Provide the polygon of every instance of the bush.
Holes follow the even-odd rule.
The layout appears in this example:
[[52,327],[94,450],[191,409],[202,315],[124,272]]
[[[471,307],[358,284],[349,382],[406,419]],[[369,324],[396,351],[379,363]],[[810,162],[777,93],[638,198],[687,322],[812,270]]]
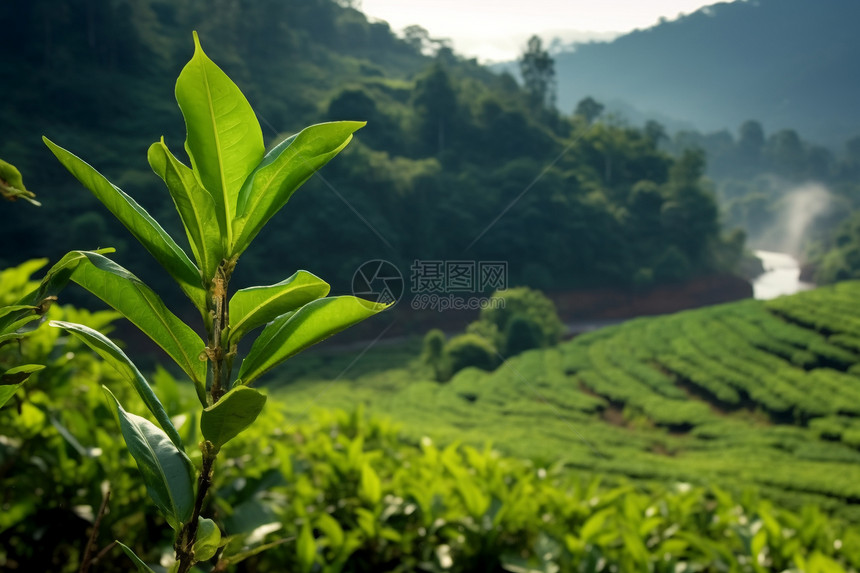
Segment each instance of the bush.
[[541,347],[543,338],[543,333],[539,324],[534,320],[526,316],[518,315],[512,318],[508,324],[505,333],[505,339],[503,348],[505,356],[513,356],[528,350]]
[[467,367],[474,367],[489,371],[493,370],[498,365],[498,356],[495,347],[489,342],[480,336],[466,333],[455,337],[449,341],[445,348],[444,355],[448,371],[446,378]]
[[434,378],[438,381],[445,381],[445,376],[444,355],[445,347],[447,340],[445,335],[440,329],[432,329],[425,335],[423,343],[422,361],[433,368]]
[[539,346],[544,347],[556,344],[564,332],[564,326],[558,316],[554,303],[539,291],[524,287],[519,287],[495,292],[491,297],[502,300],[503,304],[489,306],[481,310],[480,322],[485,322],[495,325],[499,333],[507,333],[510,324],[517,316],[530,320],[540,329],[540,342]]

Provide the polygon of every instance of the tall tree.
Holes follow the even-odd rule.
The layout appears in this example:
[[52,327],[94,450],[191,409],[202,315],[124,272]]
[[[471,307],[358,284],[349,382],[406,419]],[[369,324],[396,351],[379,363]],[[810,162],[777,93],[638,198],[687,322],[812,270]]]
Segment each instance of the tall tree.
[[592,124],[600,115],[604,109],[604,105],[589,96],[579,101],[574,111],[574,116],[583,118],[588,125]]
[[543,49],[542,40],[537,35],[533,35],[528,41],[526,48],[521,57],[519,62],[521,74],[532,104],[536,108],[554,109],[556,100],[556,88],[555,63],[549,52]]
[[413,99],[413,103],[418,121],[419,134],[422,149],[428,152],[436,154],[441,153],[444,149],[446,136],[454,126],[457,110],[457,96],[448,73],[440,63],[436,62],[416,83]]

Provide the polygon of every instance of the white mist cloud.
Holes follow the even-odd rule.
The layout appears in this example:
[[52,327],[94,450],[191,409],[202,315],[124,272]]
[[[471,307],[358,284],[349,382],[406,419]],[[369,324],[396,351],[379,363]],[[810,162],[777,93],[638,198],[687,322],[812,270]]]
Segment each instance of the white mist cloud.
[[831,196],[829,190],[820,183],[807,183],[789,191],[782,202],[783,207],[780,218],[781,234],[781,251],[794,254],[799,253],[802,241],[813,222],[829,210],[831,203]]

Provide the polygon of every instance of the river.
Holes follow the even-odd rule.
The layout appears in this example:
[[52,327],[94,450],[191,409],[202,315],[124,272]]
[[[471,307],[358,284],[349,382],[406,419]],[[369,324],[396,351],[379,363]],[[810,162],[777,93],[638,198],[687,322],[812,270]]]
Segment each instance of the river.
[[762,261],[765,272],[753,280],[754,299],[766,300],[814,288],[815,284],[800,281],[800,265],[794,257],[785,253],[760,250],[755,250],[755,255]]

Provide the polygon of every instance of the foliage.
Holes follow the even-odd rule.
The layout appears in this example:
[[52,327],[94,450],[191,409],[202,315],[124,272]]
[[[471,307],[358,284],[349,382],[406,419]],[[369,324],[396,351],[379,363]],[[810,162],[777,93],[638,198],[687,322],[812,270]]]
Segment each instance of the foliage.
[[448,380],[463,368],[474,367],[484,370],[493,370],[503,359],[512,357],[529,349],[552,346],[558,342],[564,330],[564,326],[558,317],[553,302],[539,291],[523,287],[495,291],[490,298],[491,304],[482,307],[480,318],[467,326],[465,333],[448,340],[441,331],[433,330],[425,335],[422,361],[432,367],[435,379],[440,382]]
[[534,34],[528,41],[526,47],[519,60],[520,72],[532,104],[536,108],[546,108],[551,110],[555,107],[556,93],[554,60],[543,47],[541,38]]
[[14,201],[21,198],[39,207],[40,203],[34,199],[35,195],[32,191],[27,190],[23,183],[21,174],[16,167],[0,159],[0,197],[10,201]]
[[544,335],[541,329],[541,326],[535,319],[519,314],[514,316],[508,322],[505,328],[505,336],[503,349],[506,356],[513,356],[534,348],[538,348],[542,346]]
[[[184,247],[184,230],[172,207],[163,201],[147,164],[128,161],[163,134],[167,143],[184,139],[178,114],[167,98],[171,79],[186,61],[186,40],[193,26],[220,42],[210,48],[214,57],[237,72],[267,134],[278,140],[306,125],[333,120],[367,120],[359,145],[351,145],[324,174],[305,183],[313,191],[289,199],[306,217],[263,229],[242,259],[243,286],[275,283],[285,278],[269,264],[270,255],[287,258],[298,268],[312,268],[339,290],[347,289],[357,266],[383,255],[403,270],[419,260],[457,260],[485,228],[489,229],[470,249],[471,260],[508,260],[510,283],[546,289],[602,285],[633,285],[637,275],[649,274],[668,247],[686,248],[645,205],[632,206],[634,186],[650,181],[663,204],[669,200],[668,171],[674,159],[659,149],[646,131],[598,119],[587,131],[580,120],[569,116],[573,103],[561,114],[533,109],[528,93],[508,74],[501,75],[441,48],[433,59],[393,34],[385,23],[368,21],[360,12],[328,0],[293,2],[263,0],[244,6],[191,0],[176,6],[163,0],[141,0],[132,7],[114,1],[88,5],[87,10],[51,10],[44,3],[15,0],[4,4],[3,15],[16,24],[0,54],[19,83],[0,113],[4,133],[48,133],[92,152],[105,176],[132,195]],[[121,224],[99,214],[95,198],[79,198],[66,174],[41,162],[43,150],[19,136],[0,140],[0,154],[28,173],[27,185],[52,195],[46,206],[25,218],[1,211],[2,240],[18,242],[20,249],[0,254],[4,267],[41,255],[59,259],[71,238],[82,248],[95,239],[93,229],[105,229],[99,240],[123,252],[123,262],[176,309],[181,303],[166,275],[148,271],[148,255],[129,239]],[[687,277],[725,270],[716,260],[721,246],[736,249],[716,233],[696,242]],[[343,199],[356,211],[340,217]],[[72,221],[73,234],[68,227],[51,224],[60,219]],[[704,224],[701,234],[706,235],[714,225]]]
[[[505,355],[512,356],[527,348],[552,346],[558,342],[564,331],[564,326],[558,316],[553,302],[539,291],[524,286],[494,292],[491,298],[495,303],[482,308],[479,321],[493,326],[498,335],[495,339],[490,339],[497,347],[504,350]],[[532,333],[514,333],[513,336],[524,335],[532,339],[536,344],[523,346],[522,340],[509,347],[512,325],[516,322],[524,322],[519,328],[523,327]]]
[[584,98],[578,102],[574,111],[574,117],[580,117],[589,125],[593,123],[601,114],[606,107],[589,96],[589,97]]
[[[215,508],[233,534],[225,539],[229,553],[245,556],[242,568],[255,571],[309,570],[355,572],[389,570],[464,571],[609,571],[684,566],[758,572],[756,563],[769,569],[803,568],[812,559],[830,572],[857,568],[856,531],[810,505],[796,512],[772,503],[750,491],[734,495],[717,486],[701,487],[676,482],[639,484],[572,473],[557,464],[549,465],[507,457],[488,447],[481,449],[455,443],[444,447],[425,437],[417,444],[404,440],[396,426],[381,418],[365,418],[362,412],[318,411],[306,422],[296,426],[276,408],[268,408],[252,428],[224,446],[220,471],[215,475]],[[3,435],[25,441],[8,485],[27,492],[3,517],[14,526],[4,530],[3,567],[74,572],[82,535],[78,533],[98,506],[100,479],[111,478],[114,510],[103,517],[112,530],[122,530],[129,544],[147,561],[156,561],[171,541],[158,533],[161,517],[140,501],[142,495],[132,468],[108,430],[109,416],[94,387],[87,393],[100,417],[74,416],[83,403],[72,382],[50,396],[34,392],[30,397],[63,421],[79,419],[63,437],[47,419],[25,431],[22,425],[3,426]],[[63,453],[63,461],[52,475],[25,460],[27,456]],[[98,571],[128,571],[125,555],[116,549],[102,556]],[[86,353],[80,353],[76,367],[96,368],[81,376],[112,376]],[[26,540],[41,528],[50,535],[51,551],[36,551]],[[36,489],[47,486],[54,479],[53,493],[38,500]],[[158,377],[162,391],[171,378]],[[54,336],[62,331],[47,328],[41,332]],[[84,456],[70,445],[78,439]],[[0,423],[8,421],[9,411],[1,412]],[[30,479],[35,488],[24,487],[22,479]],[[72,512],[68,503],[83,503]],[[193,392],[179,392],[192,401]]]
[[[856,300],[860,293],[860,283],[848,282],[764,303],[750,300],[654,318],[640,318],[578,336],[555,347],[531,350],[509,359],[491,373],[466,368],[441,385],[433,381],[432,369],[416,360],[411,364],[390,347],[366,353],[367,367],[337,377],[352,359],[350,355],[321,354],[312,358],[317,370],[295,364],[276,391],[291,414],[301,417],[311,405],[346,408],[361,402],[375,415],[385,415],[402,424],[406,434],[416,440],[425,434],[444,444],[457,440],[479,447],[490,437],[504,453],[548,463],[562,463],[574,470],[629,477],[638,481],[677,480],[739,492],[754,485],[771,501],[796,510],[806,502],[857,523],[860,517],[852,500],[860,496],[857,441],[860,394],[860,321]],[[420,350],[420,340],[409,344],[414,358]]]
[[[230,564],[242,560],[240,555],[223,554],[219,526],[201,515],[218,453],[223,446],[250,426],[261,412],[267,397],[249,386],[270,369],[313,344],[386,308],[351,296],[327,297],[329,285],[304,270],[275,285],[241,289],[228,299],[228,285],[239,258],[269,219],[284,206],[299,186],[348,144],[361,122],[342,122],[314,125],[278,143],[266,154],[262,134],[254,113],[240,89],[205,55],[195,32],[195,53],[177,79],[176,96],[187,128],[186,149],[192,166],[183,165],[167,148],[164,138],[150,146],[148,157],[152,170],[164,180],[185,229],[195,262],[142,206],[79,158],[44,137],[55,157],[102,202],[174,279],[202,317],[207,336],[205,344],[194,330],[168,309],[157,294],[141,280],[99,252],[76,251],[68,254],[48,274],[64,274],[118,311],[161,347],[193,384],[202,409],[200,416],[200,466],[195,467],[172,420],[145,378],[120,348],[98,331],[81,324],[57,321],[51,323],[84,342],[118,371],[134,389],[157,424],[125,409],[112,391],[104,388],[128,449],[138,465],[149,496],[174,532],[172,571],[184,573],[198,562],[216,558]],[[265,325],[233,377],[232,369],[241,339],[250,331]],[[122,547],[143,571],[147,569],[129,546]]]
[[[810,506],[796,513],[771,503],[750,492],[736,497],[717,487],[693,487],[685,483],[639,486],[623,481],[614,486],[546,466],[505,457],[488,448],[482,450],[454,443],[442,448],[425,436],[417,447],[399,440],[396,429],[382,419],[364,419],[360,411],[352,413],[319,411],[307,424],[282,432],[287,423],[272,411],[245,444],[233,443],[228,449],[247,460],[241,468],[227,465],[221,506],[233,521],[297,536],[296,545],[286,544],[247,562],[256,571],[296,570],[347,571],[416,570],[437,571],[581,571],[644,570],[673,571],[685,566],[690,569],[751,571],[804,567],[809,559],[826,563],[835,571],[857,566],[860,556],[852,542],[857,533]],[[242,475],[259,477],[240,481]]]
[[433,368],[434,378],[439,381],[445,380],[446,376],[444,360],[444,351],[447,340],[445,335],[440,329],[433,329],[428,331],[423,340],[422,360]]
[[801,257],[806,264],[804,278],[822,284],[853,278],[860,268],[860,261],[857,257],[856,209],[860,206],[860,188],[857,184],[860,160],[856,138],[848,139],[840,153],[802,139],[794,129],[783,129],[767,135],[759,121],[749,120],[740,125],[736,136],[726,131],[707,133],[680,131],[664,146],[674,153],[695,148],[705,151],[708,158],[707,174],[713,181],[726,226],[743,228],[754,246],[768,250],[785,251]]
[[[102,484],[109,480],[116,495],[112,504],[113,515],[106,517],[105,523],[118,534],[137,527],[144,535],[148,531],[139,514],[143,493],[138,480],[131,477],[133,470],[115,437],[116,431],[103,397],[93,380],[109,385],[127,402],[143,408],[121,383],[118,374],[98,361],[79,339],[66,335],[61,329],[40,328],[30,332],[17,344],[2,347],[2,360],[44,365],[16,394],[16,400],[0,410],[0,477],[3,483],[0,515],[0,568],[7,570],[77,570],[85,543],[85,529],[93,522],[103,495]],[[1,273],[0,280],[3,288],[0,303],[7,304],[32,292],[39,284],[28,277],[47,262],[40,259]],[[45,311],[44,319],[70,321],[108,332],[119,315],[112,311],[89,312],[55,304]],[[165,396],[171,394],[163,376],[156,376]]]
[[497,349],[489,341],[475,334],[466,333],[454,337],[445,344],[443,359],[449,377],[453,374],[465,368],[472,367],[488,371],[494,369],[499,361]]
[[860,278],[860,212],[853,212],[850,217],[841,223],[833,233],[820,244],[815,246],[811,256],[818,266],[814,276],[818,284],[830,284],[838,281],[856,279]]
[[[855,304],[859,284],[846,283],[764,303],[750,301],[630,322],[584,335],[553,348],[526,352],[490,374],[466,368],[445,385],[421,380],[420,370],[382,370],[328,383],[322,395],[319,382],[294,375],[250,428],[222,446],[211,507],[228,533],[226,555],[247,556],[242,565],[251,570],[379,571],[400,567],[437,571],[508,570],[604,571],[686,566],[690,569],[846,571],[858,568],[857,516],[848,500],[858,497],[857,378],[849,372],[857,363],[860,323]],[[2,566],[74,572],[84,542],[83,531],[101,500],[100,482],[109,479],[114,497],[102,528],[121,536],[145,562],[156,562],[172,545],[134,470],[113,433],[111,416],[92,381],[106,382],[130,410],[146,411],[143,401],[118,373],[84,351],[80,341],[56,329],[40,329],[22,343],[26,358],[49,366],[24,388],[21,415],[9,406],[0,411],[0,463],[6,466],[2,540]],[[183,415],[196,399],[193,389],[160,372],[154,386],[185,442],[198,435],[197,415]],[[320,410],[299,423],[311,403],[352,405],[359,402],[404,424],[400,430],[376,416]],[[115,312],[93,322],[87,313],[53,306],[48,317],[103,329]],[[717,382],[736,393],[740,403],[700,401]],[[125,556],[116,550],[101,557],[100,571],[127,571]],[[512,459],[482,446],[491,435],[501,449],[531,461]],[[388,347],[367,352],[371,362],[397,354]],[[353,357],[347,354],[328,366],[334,378]],[[51,541],[51,551],[37,551],[31,541],[37,534]],[[812,357],[799,369],[789,359],[802,349]],[[625,420],[611,417],[623,404]]]

